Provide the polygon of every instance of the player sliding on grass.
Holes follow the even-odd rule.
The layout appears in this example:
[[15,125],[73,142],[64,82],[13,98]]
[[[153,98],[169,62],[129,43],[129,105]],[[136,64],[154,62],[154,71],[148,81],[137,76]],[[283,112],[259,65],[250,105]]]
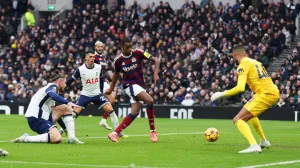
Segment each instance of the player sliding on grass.
[[[234,117],[233,121],[238,129],[244,136],[248,140],[250,147],[239,152],[240,153],[262,152],[261,148],[267,148],[272,145],[266,139],[258,118],[258,116],[269,108],[273,105],[276,104],[280,96],[278,88],[273,83],[267,72],[261,63],[253,59],[249,58],[246,52],[244,47],[242,45],[238,45],[233,48],[233,57],[239,64],[237,69],[238,77],[238,81],[237,86],[227,91],[221,92],[217,92],[212,95],[211,100],[214,101],[219,98],[225,96],[232,96],[245,91],[246,82],[250,88],[255,94],[252,99],[247,102],[238,114]],[[258,145],[247,123],[246,124],[247,120],[254,128],[260,138],[260,145]]]
[[9,155],[10,154],[6,151],[0,148],[0,157],[3,156],[4,156],[4,157]]
[[[70,86],[73,81],[80,79],[83,87],[81,93],[81,94],[76,103],[79,107],[80,108],[75,108],[74,112],[76,117],[80,114],[83,109],[90,103],[92,103],[98,106],[99,110],[101,109],[106,113],[110,114],[111,120],[114,126],[117,127],[119,124],[118,118],[114,111],[113,107],[103,95],[100,91],[99,81],[102,68],[102,66],[94,63],[95,57],[95,53],[93,52],[88,52],[85,57],[85,64],[80,66],[75,72],[67,81],[67,86]],[[125,135],[121,133],[118,135],[122,137]]]
[[157,136],[154,124],[154,120],[153,99],[150,95],[146,93],[145,89],[145,85],[143,75],[143,59],[151,60],[155,62],[154,81],[158,80],[159,63],[158,59],[154,57],[150,54],[141,50],[132,50],[133,45],[131,39],[125,36],[122,40],[122,53],[116,57],[114,61],[115,71],[112,78],[112,82],[110,88],[106,92],[106,94],[111,94],[114,88],[119,77],[120,73],[122,73],[122,80],[123,88],[128,96],[132,99],[130,100],[131,104],[131,114],[125,117],[120,125],[116,128],[114,132],[108,134],[109,139],[110,139],[114,142],[118,142],[118,134],[123,130],[130,125],[133,120],[137,117],[141,109],[142,105],[142,101],[148,105],[146,110],[148,117],[150,128],[150,135],[152,142],[157,142]]
[[[30,136],[26,133],[12,141],[14,143],[34,142],[55,143],[61,143],[62,139],[61,135],[58,130],[54,124],[57,120],[63,116],[64,118],[63,120],[66,126],[68,133],[68,143],[84,144],[75,137],[74,124],[74,120],[72,116],[72,107],[78,107],[77,105],[64,99],[56,93],[63,93],[66,86],[66,78],[56,70],[54,74],[51,78],[53,82],[48,84],[44,87],[39,90],[34,95],[31,100],[25,115],[27,119],[29,125],[32,130],[39,134],[35,136]],[[55,107],[55,101],[63,104]]]

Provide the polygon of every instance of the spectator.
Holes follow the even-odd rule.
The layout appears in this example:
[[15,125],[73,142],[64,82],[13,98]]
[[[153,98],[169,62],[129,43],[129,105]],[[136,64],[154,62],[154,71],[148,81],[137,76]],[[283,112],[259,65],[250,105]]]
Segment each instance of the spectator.
[[[146,50],[161,60],[160,81],[155,85],[152,80],[153,68],[145,60],[145,80],[148,88],[157,103],[164,104],[181,104],[187,93],[191,95],[196,104],[203,102],[214,92],[232,88],[237,81],[236,65],[230,54],[234,45],[243,44],[247,49],[249,56],[261,61],[267,67],[270,60],[280,52],[289,38],[287,34],[289,31],[291,42],[295,32],[295,25],[284,3],[275,4],[264,1],[261,9],[257,10],[250,6],[247,10],[247,4],[238,2],[233,6],[221,3],[216,8],[211,1],[204,2],[203,8],[193,2],[185,1],[180,9],[172,9],[169,3],[160,2],[157,6],[153,3],[147,5],[144,10],[137,1],[126,8],[120,0],[109,2],[108,7],[104,0],[94,4],[89,4],[90,1],[79,1],[75,0],[72,11],[67,12],[65,20],[59,20],[59,18],[41,17],[39,23],[26,30],[17,34],[9,35],[5,26],[17,27],[12,16],[7,25],[7,14],[1,14],[0,20],[4,25],[0,26],[0,39],[4,45],[8,41],[8,49],[4,46],[0,55],[0,81],[7,86],[14,81],[23,85],[22,94],[24,90],[29,95],[47,82],[52,71],[58,69],[67,75],[71,75],[82,62],[81,56],[87,51],[93,49],[95,40],[101,40],[105,44],[105,54],[109,64],[104,70],[112,69],[114,56],[121,53],[118,44],[124,35],[132,37],[134,48]],[[278,86],[283,88],[282,96],[287,94],[287,89],[289,94],[294,95],[293,85],[299,90],[296,79],[299,74],[298,52],[293,52],[281,69],[272,79]],[[75,82],[66,92],[73,101],[82,85]],[[129,103],[128,98],[123,94],[121,84],[119,82],[116,90],[118,103]],[[218,106],[241,102],[241,97],[237,97],[212,103],[211,106]],[[21,99],[21,94],[14,96],[16,101]],[[18,8],[22,6],[23,1],[18,1]],[[3,92],[10,93],[6,87]],[[111,79],[110,75],[106,75],[109,81]],[[7,93],[5,97],[7,101]]]
[[194,104],[194,100],[191,99],[191,95],[190,94],[186,94],[185,97],[185,98],[181,103],[182,105],[187,106],[192,106]]
[[286,107],[286,104],[282,98],[281,97],[279,101],[276,105],[276,107]]
[[33,12],[33,7],[29,7],[27,12],[25,14],[26,25],[31,28],[31,27],[35,26],[35,18]]
[[206,106],[207,107],[212,106],[212,102],[211,102],[209,94],[206,94],[203,100],[200,102],[201,106]]

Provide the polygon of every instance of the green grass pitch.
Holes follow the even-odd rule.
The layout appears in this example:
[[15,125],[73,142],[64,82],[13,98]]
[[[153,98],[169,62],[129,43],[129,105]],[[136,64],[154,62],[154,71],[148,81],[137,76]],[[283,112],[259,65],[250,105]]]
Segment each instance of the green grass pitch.
[[[262,153],[248,154],[238,154],[238,151],[248,147],[248,143],[233,124],[231,120],[208,120],[204,119],[184,120],[156,119],[156,127],[159,139],[158,143],[151,143],[149,136],[149,127],[147,119],[143,119],[137,118],[125,131],[130,137],[126,139],[120,139],[118,143],[112,143],[107,137],[108,131],[97,125],[101,117],[79,117],[76,122],[76,134],[79,139],[86,143],[82,145],[68,144],[65,134],[62,144],[13,144],[7,141],[18,137],[26,132],[32,135],[36,135],[30,129],[25,118],[22,116],[12,115],[8,116],[4,115],[0,115],[0,147],[6,150],[11,154],[7,157],[0,157],[0,168],[25,168],[56,167],[60,168],[67,167],[137,167],[145,168],[162,167],[208,167],[212,168],[217,167],[221,168],[249,166],[290,161],[296,161],[292,164],[276,165],[270,167],[300,167],[300,124],[295,122],[273,121],[261,121],[264,130],[267,138],[273,145],[271,149],[264,149]],[[214,127],[218,129],[220,133],[220,139],[213,143],[205,141],[203,132],[210,127]],[[253,132],[257,140],[258,136]]]

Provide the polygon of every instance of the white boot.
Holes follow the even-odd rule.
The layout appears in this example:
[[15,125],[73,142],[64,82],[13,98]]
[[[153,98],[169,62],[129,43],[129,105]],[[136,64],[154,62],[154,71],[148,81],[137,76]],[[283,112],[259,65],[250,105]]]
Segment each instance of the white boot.
[[265,139],[263,140],[261,140],[259,146],[262,148],[270,148],[271,146],[270,142]]
[[23,135],[11,141],[13,143],[24,143],[25,142],[25,138],[29,136],[29,134],[28,133],[24,133]]
[[71,144],[83,144],[85,143],[79,140],[75,137],[74,138],[68,139],[68,143]]
[[6,151],[0,148],[0,157],[3,156],[4,156],[4,157],[9,155],[10,154]]
[[113,129],[109,126],[108,125],[106,121],[106,119],[103,119],[99,122],[99,126],[102,127],[103,127],[108,130],[112,130]]
[[261,148],[258,144],[252,144],[254,145],[250,145],[250,147],[244,150],[238,152],[241,153],[261,153],[262,149]]

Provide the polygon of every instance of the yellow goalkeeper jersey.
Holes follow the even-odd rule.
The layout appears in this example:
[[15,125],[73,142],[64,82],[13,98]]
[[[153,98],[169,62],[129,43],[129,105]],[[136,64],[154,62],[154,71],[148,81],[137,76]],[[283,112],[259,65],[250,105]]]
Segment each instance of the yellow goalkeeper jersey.
[[237,69],[238,77],[238,79],[246,78],[246,81],[252,91],[257,94],[263,93],[268,94],[278,94],[279,91],[277,87],[273,82],[263,65],[259,62],[255,60],[248,57],[244,57],[241,61]]

